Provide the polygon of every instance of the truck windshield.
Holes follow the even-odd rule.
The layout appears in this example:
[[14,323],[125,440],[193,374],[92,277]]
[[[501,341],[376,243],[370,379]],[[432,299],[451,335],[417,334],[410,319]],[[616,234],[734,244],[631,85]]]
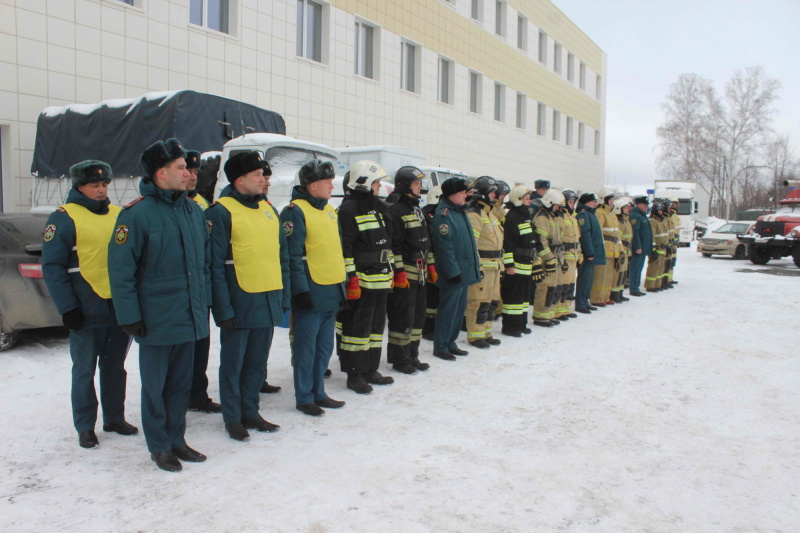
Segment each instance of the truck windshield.
[[691,199],[679,199],[678,211],[678,215],[689,215],[693,213],[692,207],[693,203]]
[[273,175],[277,177],[289,178],[293,181],[297,172],[303,164],[313,159],[318,159],[335,163],[336,159],[328,154],[306,150],[298,148],[280,147],[274,147],[267,151],[266,158],[269,162]]
[[777,215],[783,215],[796,213],[800,213],[800,205],[794,205],[796,206],[789,205],[781,206],[776,212]]

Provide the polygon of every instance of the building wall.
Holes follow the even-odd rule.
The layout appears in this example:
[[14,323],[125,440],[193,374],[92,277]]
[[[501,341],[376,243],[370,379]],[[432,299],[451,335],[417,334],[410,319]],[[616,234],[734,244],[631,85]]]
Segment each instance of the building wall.
[[[487,174],[512,182],[532,183],[537,178],[550,178],[555,185],[593,191],[603,185],[604,155],[606,55],[551,3],[545,0],[508,0],[503,2],[505,35],[496,35],[495,0],[482,0],[478,21],[471,18],[471,0],[333,0],[322,3],[325,20],[322,63],[297,56],[297,0],[231,0],[229,35],[189,23],[190,0],[132,0],[133,7],[120,0],[0,0],[0,137],[2,141],[3,197],[5,210],[25,209],[30,203],[31,165],[37,116],[45,107],[142,96],[145,92],[188,89],[236,98],[283,114],[289,135],[337,147],[379,144],[403,145],[426,154],[428,164],[458,169],[475,176]],[[355,20],[379,27],[378,73],[373,80],[355,74]],[[405,40],[421,47],[420,88],[415,94],[401,89],[401,43]],[[438,101],[438,58],[444,57],[454,62],[453,102]],[[469,70],[482,74],[482,113],[470,113]],[[504,122],[494,120],[494,81],[505,84]],[[516,128],[517,91],[526,97],[525,129]],[[517,20],[520,13],[526,17],[526,50],[518,49]],[[545,135],[537,135],[537,103],[546,104]],[[546,32],[547,61],[539,62],[539,30]],[[560,140],[552,140],[554,108],[560,112]],[[561,73],[554,72],[554,42],[561,43]],[[574,120],[574,139],[570,146],[565,141],[567,116]],[[574,80],[567,80],[567,54],[575,55]],[[578,122],[585,123],[585,148],[578,149]],[[586,88],[579,88],[579,62],[586,63]],[[595,154],[595,135],[599,135],[599,151]]]

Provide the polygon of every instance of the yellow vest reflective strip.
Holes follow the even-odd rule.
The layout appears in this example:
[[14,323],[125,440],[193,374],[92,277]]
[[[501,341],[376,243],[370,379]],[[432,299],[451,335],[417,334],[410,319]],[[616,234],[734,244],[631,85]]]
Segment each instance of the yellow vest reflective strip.
[[603,226],[602,231],[607,232],[619,232],[619,228],[617,227],[604,227]]
[[371,229],[376,229],[380,227],[379,219],[378,218],[379,214],[369,214],[365,215],[356,216],[355,218],[359,231],[363,231]]
[[515,268],[516,274],[521,275],[527,275],[531,273],[532,269],[532,264],[526,264],[514,262],[513,267]]
[[393,273],[391,272],[387,273],[371,274],[370,275],[359,272],[357,272],[360,287],[370,289],[390,289],[393,279]]
[[111,295],[110,283],[108,273],[108,245],[114,232],[116,220],[121,208],[114,205],[108,205],[108,214],[97,214],[76,203],[69,203],[61,206],[74,222],[76,233],[76,244],[74,248],[77,253],[79,266],[78,270],[83,278],[101,298],[110,299]]
[[272,207],[264,200],[259,201],[257,209],[248,208],[232,197],[221,197],[217,202],[228,210],[231,216],[231,244],[234,268],[238,284],[243,291],[250,293],[257,293],[283,289],[280,259],[280,240],[281,224]]
[[480,230],[476,229],[473,228],[473,233],[476,239],[480,237],[481,233]]
[[321,210],[314,207],[305,200],[296,198],[292,203],[302,210],[306,221],[306,239],[305,244],[307,261],[311,278],[314,282],[320,285],[331,285],[343,282],[346,278],[345,265],[341,244],[337,216],[333,207],[329,203]]
[[199,194],[197,194],[194,196],[189,198],[199,205],[202,209],[202,210],[206,210],[209,206],[209,204],[205,198]]
[[408,215],[401,216],[404,223],[405,228],[412,228],[421,227],[422,224],[419,218],[416,214],[412,214]]
[[533,232],[530,222],[526,222],[518,225],[519,231],[519,235],[523,235],[531,233]]

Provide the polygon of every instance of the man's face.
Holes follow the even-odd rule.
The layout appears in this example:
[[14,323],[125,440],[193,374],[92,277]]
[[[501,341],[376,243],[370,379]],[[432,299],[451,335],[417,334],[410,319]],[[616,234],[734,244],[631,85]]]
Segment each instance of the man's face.
[[531,204],[531,200],[530,195],[527,194],[522,197],[522,205],[526,206],[530,206]]
[[608,199],[606,203],[611,207],[613,207],[614,203],[614,198],[612,197]]
[[102,201],[106,199],[108,195],[107,193],[109,184],[109,182],[103,181],[96,181],[84,185],[77,188],[78,191],[88,198],[93,200]]
[[595,199],[596,200],[591,200],[586,203],[585,205],[588,207],[593,209],[597,207],[598,203],[599,202]]
[[631,208],[630,204],[623,206],[621,210],[621,211],[624,215],[628,215],[630,213],[631,209]]
[[258,195],[262,194],[263,187],[265,179],[263,173],[263,169],[259,168],[239,177],[235,180],[233,184],[235,188],[239,193],[247,195]]
[[549,190],[549,188],[537,188],[536,191],[539,195],[544,196]]
[[552,209],[554,213],[559,211],[560,207],[560,205],[556,204],[555,203],[552,207]]
[[333,184],[333,178],[329,179],[325,179],[316,181],[311,183],[306,186],[306,189],[311,196],[318,199],[330,199],[334,187]]
[[501,202],[501,203],[505,201],[506,195],[507,194],[502,194],[496,197],[497,202],[498,201]]
[[419,195],[421,194],[422,186],[422,182],[419,180],[415,180],[417,181],[412,182],[410,188],[411,192],[415,195]]
[[371,190],[374,195],[378,195],[380,191],[381,185],[380,180],[377,180],[372,182],[371,186]]
[[458,206],[465,205],[467,196],[467,191],[460,191],[453,194],[448,197],[451,203]]
[[496,191],[492,191],[488,193],[487,197],[490,201],[494,201],[496,198]]
[[264,174],[264,185],[263,185],[261,194],[265,196],[269,195],[268,194],[270,183],[271,173],[270,175]]
[[184,158],[179,158],[172,161],[165,166],[161,168],[156,172],[155,181],[158,187],[165,190],[175,190],[182,191],[186,190],[189,179],[189,172],[186,168],[186,163]]
[[188,169],[189,177],[186,190],[190,192],[195,191],[196,189],[198,177],[198,169]]
[[575,210],[576,200],[575,198],[571,198],[567,203],[567,204],[571,210]]
[[635,205],[642,213],[647,213],[648,204],[640,203]]

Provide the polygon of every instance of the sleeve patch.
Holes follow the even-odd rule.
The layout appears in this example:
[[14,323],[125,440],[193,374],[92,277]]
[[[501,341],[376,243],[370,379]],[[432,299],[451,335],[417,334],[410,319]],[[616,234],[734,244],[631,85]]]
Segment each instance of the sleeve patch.
[[448,224],[441,224],[439,227],[439,231],[441,235],[446,235],[449,233],[449,229],[450,229]]
[[48,224],[45,229],[43,234],[44,242],[50,242],[54,238],[57,228],[55,224]]
[[287,237],[292,235],[294,229],[294,225],[291,221],[287,221],[282,224],[283,231],[284,233]]
[[585,224],[585,219],[581,218],[579,218],[578,221],[579,225],[582,226]]
[[129,229],[126,225],[120,225],[115,229],[114,237],[116,244],[120,245],[124,245],[127,241]]

